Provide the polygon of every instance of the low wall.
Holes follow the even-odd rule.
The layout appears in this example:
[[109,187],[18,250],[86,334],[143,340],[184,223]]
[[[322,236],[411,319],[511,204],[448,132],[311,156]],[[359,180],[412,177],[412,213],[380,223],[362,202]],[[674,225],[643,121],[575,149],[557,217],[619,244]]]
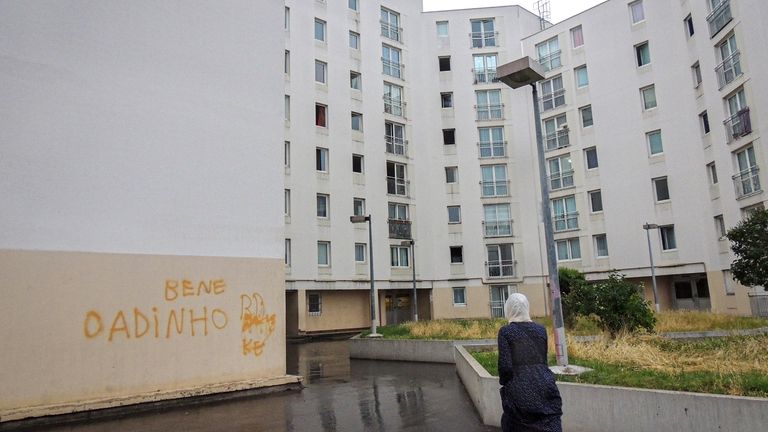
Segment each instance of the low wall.
[[[558,386],[563,400],[563,427],[567,432],[659,432],[663,431],[678,432],[699,432],[710,431],[751,432],[764,429],[768,421],[768,399],[629,388],[558,382]],[[493,377],[471,356],[470,351],[496,348],[492,346],[456,346],[456,365],[458,373],[485,425],[499,426],[502,412],[499,393],[498,377]]]
[[363,359],[422,362],[443,363],[455,363],[454,356],[455,346],[462,345],[496,345],[496,340],[465,340],[461,341],[439,340],[421,340],[353,338],[349,340],[349,346],[350,358]]

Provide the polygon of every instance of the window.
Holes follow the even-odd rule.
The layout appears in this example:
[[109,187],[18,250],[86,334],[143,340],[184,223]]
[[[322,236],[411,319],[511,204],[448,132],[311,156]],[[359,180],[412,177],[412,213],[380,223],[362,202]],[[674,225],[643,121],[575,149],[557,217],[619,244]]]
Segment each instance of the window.
[[506,165],[486,165],[481,167],[482,177],[482,197],[507,196],[508,192],[507,169]]
[[599,165],[597,151],[595,147],[592,147],[584,150],[585,157],[587,170],[597,169]]
[[321,127],[327,127],[327,106],[320,104],[316,104],[315,109],[315,122],[316,126]]
[[587,86],[589,83],[588,74],[586,65],[575,68],[575,74],[577,87],[581,88]]
[[554,222],[554,229],[556,232],[561,231],[573,230],[579,228],[578,221],[578,213],[576,210],[576,204],[575,195],[564,197],[551,200]]
[[660,234],[661,238],[662,250],[666,251],[678,249],[677,248],[674,228],[673,224],[668,226],[663,226],[659,227]]
[[640,67],[644,66],[650,63],[650,54],[649,45],[647,41],[642,43],[635,46],[637,66]]
[[656,198],[656,202],[662,202],[670,200],[670,194],[668,186],[668,182],[667,177],[659,177],[652,180],[654,187],[655,194]]
[[558,76],[540,83],[541,95],[542,111],[546,111],[560,106],[565,104],[565,98],[562,77]]
[[450,71],[451,67],[450,56],[442,56],[438,58],[439,62],[439,69],[441,72],[444,71]]
[[448,213],[448,222],[451,224],[456,224],[461,223],[461,213],[460,206],[449,206],[447,207]]
[[326,84],[327,64],[321,61],[315,60],[315,81],[322,84]]
[[561,52],[559,46],[559,41],[557,37],[555,37],[536,45],[536,50],[538,54],[538,61],[544,68],[547,71],[561,67]]
[[438,21],[437,23],[436,21],[437,36],[440,37],[448,37],[449,35],[449,25],[448,21]]
[[551,150],[568,147],[570,145],[569,138],[569,130],[567,124],[567,119],[565,113],[556,117],[552,117],[544,120],[544,126],[545,150]]
[[479,136],[479,146],[480,158],[502,157],[506,156],[506,144],[504,140],[504,131],[503,127],[488,127],[486,128],[478,128]]
[[465,287],[453,287],[453,302],[454,306],[466,306],[466,296]]
[[459,264],[463,263],[463,247],[461,246],[451,246],[449,247],[450,253],[451,264]]
[[483,83],[492,83],[497,81],[497,54],[482,54],[473,56],[474,64],[474,84]]
[[726,236],[727,232],[724,221],[723,215],[719,215],[714,217],[714,220],[715,228],[718,239],[724,239]]
[[458,183],[458,167],[454,166],[450,167],[445,167],[446,179],[446,183],[452,184],[453,183]]
[[453,93],[451,92],[444,92],[440,94],[441,98],[441,107],[444,108],[449,108],[453,107]]
[[325,218],[325,219],[329,218],[329,202],[330,198],[329,195],[323,194],[317,194],[316,197],[317,205],[316,214],[318,218]]
[[390,246],[391,260],[391,267],[409,267],[409,246]]
[[753,146],[748,147],[735,153],[736,161],[738,172],[734,177],[737,194],[737,199],[757,192],[762,190],[759,178],[759,173]]
[[308,311],[310,315],[317,316],[321,315],[322,303],[321,298],[321,294],[317,293],[308,293],[307,296]]
[[314,36],[315,40],[324,42],[326,39],[326,22],[322,20],[315,18],[314,25]]
[[384,109],[385,113],[403,117],[404,107],[402,98],[403,96],[403,88],[400,86],[384,82]]
[[743,88],[737,91],[727,98],[727,103],[730,116],[724,123],[726,127],[727,135],[727,139],[729,143],[732,141],[748,134],[752,131],[750,117]]
[[395,195],[407,196],[408,192],[408,186],[406,178],[406,166],[407,165],[388,161],[386,164],[387,176],[387,193]]
[[358,216],[364,216],[365,214],[365,199],[361,198],[353,198],[353,215]]
[[392,40],[401,41],[400,16],[398,13],[381,7],[380,21],[381,27],[381,35]]
[[358,131],[362,131],[363,129],[363,115],[359,113],[353,112],[351,112],[351,126],[352,130]]
[[286,167],[290,167],[290,142],[285,140],[284,145],[284,166]]
[[284,18],[284,30],[288,31],[290,28],[290,9],[289,7],[285,7]]
[[363,173],[364,163],[363,165],[364,159],[364,155],[354,154],[352,156],[352,171],[355,173]]
[[444,129],[442,130],[444,145],[453,145],[456,143],[455,138],[455,129]]
[[470,35],[473,48],[477,48],[497,46],[496,41],[496,33],[494,30],[494,19],[490,18],[490,19],[471,20],[471,35]]
[[694,88],[698,88],[700,85],[702,81],[702,76],[701,71],[700,64],[698,61],[692,65],[691,68],[693,78],[694,82]]
[[285,50],[284,63],[284,73],[287,75],[291,74],[290,73],[290,52],[289,50]]
[[285,239],[284,254],[285,265],[289,267],[291,266],[291,239]]
[[386,45],[382,45],[382,56],[383,74],[398,78],[402,78],[401,51],[400,49]]
[[707,165],[707,169],[709,181],[711,185],[714,185],[718,183],[718,178],[717,173],[716,166],[715,162],[712,162]]
[[573,48],[577,48],[583,46],[584,42],[582,26],[578,26],[570,30],[572,43]]
[[366,262],[366,255],[367,257],[366,249],[367,245],[364,243],[355,243],[355,262],[358,263],[362,263]]
[[348,0],[348,5],[349,9],[356,11],[359,11],[359,7],[358,0]]
[[591,105],[583,107],[579,109],[582,122],[582,127],[586,128],[593,126],[593,117]]
[[590,191],[588,193],[590,205],[590,211],[593,213],[598,213],[603,211],[603,206],[601,190],[596,190]]
[[487,264],[488,275],[490,278],[509,277],[514,277],[514,266],[515,262],[512,244],[499,244],[497,245],[487,245]]
[[721,89],[726,85],[734,81],[738,76],[742,75],[742,70],[740,62],[740,53],[738,49],[735,34],[730,34],[722,43],[717,46],[721,63],[716,68],[716,72],[718,79],[719,88]]
[[512,236],[512,222],[510,210],[510,206],[507,202],[500,204],[488,204],[483,206],[484,214],[484,219],[483,223],[484,227],[484,233],[485,237],[495,237]]
[[388,220],[396,220],[405,221],[409,220],[408,213],[408,204],[394,203],[390,202],[388,205]]
[[385,122],[385,134],[386,152],[388,153],[400,155],[405,155],[406,151],[405,129],[404,125],[391,122]]
[[694,26],[692,18],[693,17],[689,14],[684,20],[684,24],[687,34],[689,37],[693,36],[695,32],[694,30]]
[[349,31],[349,47],[353,49],[359,49],[360,47],[360,36],[357,32]]
[[646,134],[646,139],[648,144],[649,152],[651,156],[657,155],[663,153],[663,147],[662,143],[661,130],[656,130],[658,131],[653,131]]
[[699,114],[699,116],[700,120],[702,129],[705,135],[709,133],[710,131],[710,126],[708,118],[708,114],[706,110]]
[[351,71],[350,72],[350,86],[352,89],[361,90],[361,74],[357,72]]
[[285,189],[284,192],[284,215],[286,216],[290,216],[291,210],[291,208],[290,189]]
[[601,234],[593,236],[595,249],[595,254],[597,258],[601,258],[608,257],[609,253],[608,254],[608,249],[607,236],[604,234]]
[[330,266],[330,242],[326,241],[317,241],[317,261],[319,266]]
[[644,21],[645,19],[643,4],[642,0],[638,0],[629,4],[630,13],[631,17],[631,22],[634,24]]
[[290,121],[290,96],[285,94],[284,99],[284,118],[286,121]]
[[640,90],[642,99],[643,105],[644,110],[649,110],[657,107],[657,102],[655,92],[655,86],[651,85]]
[[572,164],[570,154],[568,154],[555,158],[549,159],[548,161],[550,188],[552,190],[556,190],[574,186]]
[[476,107],[477,117],[477,121],[488,120],[498,120],[503,118],[503,106],[501,102],[501,90],[497,89],[495,90],[488,90],[476,91],[476,99],[477,103]]
[[328,149],[317,147],[316,150],[316,170],[323,172],[328,172],[329,168],[329,153]]
[[578,238],[572,238],[568,239],[556,241],[556,246],[557,260],[560,261],[577,260],[581,259],[580,247],[580,243]]

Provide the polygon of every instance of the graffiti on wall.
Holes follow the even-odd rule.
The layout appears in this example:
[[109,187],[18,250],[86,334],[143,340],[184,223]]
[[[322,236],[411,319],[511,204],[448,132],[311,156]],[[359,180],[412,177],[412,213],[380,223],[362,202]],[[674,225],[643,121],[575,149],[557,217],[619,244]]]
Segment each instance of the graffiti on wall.
[[[180,280],[169,279],[165,281],[163,289],[164,306],[156,306],[146,309],[131,307],[107,313],[93,309],[84,313],[83,330],[86,339],[103,339],[110,343],[114,342],[145,339],[168,339],[182,337],[206,337],[213,334],[224,332],[230,324],[230,316],[239,316],[241,325],[242,355],[258,357],[262,354],[269,338],[276,328],[276,314],[269,314],[263,298],[256,292],[240,295],[239,314],[235,314],[214,300],[228,297],[228,286],[223,279],[192,281],[184,279]],[[193,301],[206,304],[196,306],[188,305]],[[176,306],[184,299],[188,299],[184,306]]]

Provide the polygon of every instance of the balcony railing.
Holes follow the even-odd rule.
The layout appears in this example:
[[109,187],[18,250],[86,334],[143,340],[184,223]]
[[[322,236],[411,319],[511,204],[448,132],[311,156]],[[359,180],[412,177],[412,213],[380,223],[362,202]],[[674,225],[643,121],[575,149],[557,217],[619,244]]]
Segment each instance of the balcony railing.
[[483,159],[485,158],[506,157],[507,141],[485,142],[478,142],[479,152],[479,158]]
[[471,42],[471,47],[474,48],[493,47],[497,46],[498,32],[494,31],[487,31],[483,32],[473,32],[469,34]]
[[408,141],[398,137],[385,135],[386,151],[388,153],[398,155],[407,156],[408,146]]
[[394,62],[388,59],[382,57],[383,74],[391,76],[396,78],[403,79],[403,75],[402,70],[405,66],[403,64],[398,62]]
[[384,113],[390,114],[401,117],[404,117],[404,113],[405,103],[400,99],[396,99],[389,97],[385,96],[383,97],[384,103]]
[[494,181],[481,181],[482,189],[482,197],[501,197],[508,196],[509,192],[509,180],[496,180]]
[[499,120],[503,119],[503,110],[504,104],[496,104],[494,105],[476,105],[475,107],[477,115],[477,121]]
[[547,134],[545,137],[545,148],[547,151],[552,150],[568,147],[570,145],[569,140],[569,128],[561,128],[563,129]]
[[412,239],[411,221],[405,220],[388,219],[389,231],[389,238],[394,239]]
[[497,69],[473,69],[474,80],[474,84],[489,83],[494,83],[499,81],[497,74]]
[[561,51],[560,50],[552,52],[548,55],[538,58],[539,63],[543,66],[546,71],[549,71],[561,67]]
[[381,35],[389,39],[400,42],[402,34],[402,28],[391,24],[384,21],[380,21],[381,27]]
[[729,143],[752,132],[750,113],[749,107],[745,107],[729,118],[724,121],[724,125],[726,129],[726,136]]
[[565,89],[558,89],[553,92],[549,93],[545,93],[540,97],[541,104],[541,108],[542,112],[550,110],[565,104]]
[[747,170],[741,172],[733,177],[737,198],[745,197],[762,191],[759,178],[759,168],[755,166]]
[[392,195],[405,196],[409,196],[409,181],[401,178],[387,176],[387,193]]
[[560,172],[549,176],[550,184],[550,190],[557,190],[574,186],[573,171],[571,170]]
[[498,261],[489,261],[485,263],[488,278],[509,278],[514,277],[515,273],[515,265],[516,261],[512,260],[502,260]]
[[579,228],[578,219],[578,212],[570,212],[572,213],[559,214],[554,215],[554,225],[555,223],[554,231],[556,232],[574,230]]
[[721,89],[733,81],[738,77],[742,75],[742,72],[740,62],[740,51],[736,51],[716,67],[715,71],[718,79],[719,89]]
[[484,233],[484,237],[505,237],[512,236],[512,219],[506,220],[489,220],[483,221]]
[[709,25],[710,37],[712,38],[732,20],[732,15],[729,0],[722,0],[712,11],[706,18]]

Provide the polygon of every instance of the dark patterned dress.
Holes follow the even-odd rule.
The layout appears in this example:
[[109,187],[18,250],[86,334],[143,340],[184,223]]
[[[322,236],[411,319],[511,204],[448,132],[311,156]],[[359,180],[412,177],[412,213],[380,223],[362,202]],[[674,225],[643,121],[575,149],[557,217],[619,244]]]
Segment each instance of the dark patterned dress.
[[544,326],[531,322],[513,322],[501,328],[498,335],[499,360],[498,367],[501,387],[500,391],[503,409],[501,423],[503,432],[561,432],[562,401],[553,374],[547,366],[547,334]]

